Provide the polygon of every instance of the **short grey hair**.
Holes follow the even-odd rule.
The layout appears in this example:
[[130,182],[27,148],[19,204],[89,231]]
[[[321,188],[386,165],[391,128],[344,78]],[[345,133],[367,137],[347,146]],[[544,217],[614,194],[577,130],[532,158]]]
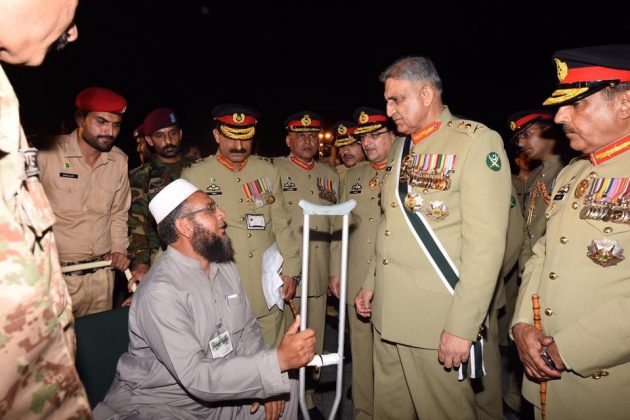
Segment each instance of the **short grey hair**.
[[418,56],[412,56],[399,59],[392,64],[383,71],[379,78],[381,82],[385,82],[388,78],[420,82],[426,82],[432,85],[437,92],[441,95],[442,91],[442,82],[440,77],[433,62],[429,58]]
[[620,83],[616,85],[613,87],[607,87],[602,90],[603,96],[608,100],[612,100],[617,94],[630,90],[630,82],[623,82],[625,83]]

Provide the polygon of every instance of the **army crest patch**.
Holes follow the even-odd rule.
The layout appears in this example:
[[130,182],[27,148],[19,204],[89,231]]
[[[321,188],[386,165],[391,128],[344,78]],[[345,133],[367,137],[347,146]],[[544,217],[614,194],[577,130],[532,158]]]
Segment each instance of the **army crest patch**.
[[494,172],[499,171],[502,167],[502,163],[499,155],[495,152],[491,152],[487,155],[486,160],[486,164],[491,170],[496,171]]
[[361,194],[362,192],[362,185],[358,182],[351,187],[349,194]]

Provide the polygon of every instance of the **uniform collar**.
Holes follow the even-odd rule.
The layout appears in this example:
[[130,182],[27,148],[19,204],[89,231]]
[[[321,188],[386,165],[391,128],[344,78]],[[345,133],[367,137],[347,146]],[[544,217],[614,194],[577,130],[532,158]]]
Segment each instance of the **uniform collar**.
[[630,134],[629,134],[612,143],[605,146],[590,154],[591,163],[595,166],[599,165],[621,154],[630,150]]
[[[64,158],[76,158],[83,157],[82,151],[79,146],[78,133],[78,129],[75,129],[73,132],[67,135],[63,136],[63,142]],[[113,161],[115,160],[113,156],[111,152],[101,152],[97,163],[102,164],[108,161]]]
[[309,163],[306,162],[296,156],[290,153],[289,157],[291,162],[304,170],[309,171],[313,169],[317,163],[315,159],[314,159]]
[[444,106],[444,109],[441,115],[439,120],[434,121],[430,123],[418,131],[411,135],[411,139],[415,145],[416,145],[427,138],[431,136],[439,130],[443,123],[452,119],[452,116],[447,106]]
[[239,168],[225,157],[220,154],[216,154],[216,158],[219,163],[230,171],[233,172],[239,172],[243,170],[247,164],[249,160],[249,155],[244,162],[243,162]]
[[379,163],[374,162],[370,162],[370,166],[374,169],[378,171],[380,171],[386,168],[387,166],[387,160],[385,160]]

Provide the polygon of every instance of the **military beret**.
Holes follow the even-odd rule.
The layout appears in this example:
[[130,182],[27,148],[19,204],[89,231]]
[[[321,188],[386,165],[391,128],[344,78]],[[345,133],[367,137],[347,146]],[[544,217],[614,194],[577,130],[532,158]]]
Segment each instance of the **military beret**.
[[108,89],[97,87],[92,87],[82,90],[77,96],[75,102],[77,109],[96,112],[108,112],[122,114],[126,111],[127,101],[120,95]]
[[546,110],[524,110],[513,113],[509,118],[508,123],[509,127],[513,134],[512,133],[511,141],[513,142],[517,141],[519,135],[527,130],[533,123],[551,124],[553,123],[554,115]]
[[373,132],[385,127],[389,128],[388,117],[384,111],[378,109],[367,107],[359,107],[353,111],[353,117],[357,125],[355,133],[357,135]]
[[157,131],[164,128],[178,125],[178,120],[175,113],[172,109],[163,107],[162,108],[158,108],[148,113],[144,120],[144,129],[145,135],[150,136]]
[[614,86],[620,83],[630,82],[630,45],[606,45],[556,51],[552,57],[556,67],[559,84],[550,97],[544,101],[542,105],[566,105],[582,99],[608,86]]
[[354,143],[358,141],[358,137],[354,136],[356,126],[353,122],[344,120],[340,121],[333,125],[332,129],[334,145],[338,147],[346,146]]
[[214,107],[211,112],[219,130],[225,137],[236,140],[248,140],[254,137],[256,124],[259,117],[259,112],[252,108],[237,104],[221,104]]
[[145,137],[144,129],[144,125],[142,124],[140,125],[134,129],[133,134],[133,138],[141,137]]
[[288,132],[319,132],[323,130],[323,125],[321,117],[317,114],[306,109],[305,111],[296,112],[288,117],[285,121],[285,126]]

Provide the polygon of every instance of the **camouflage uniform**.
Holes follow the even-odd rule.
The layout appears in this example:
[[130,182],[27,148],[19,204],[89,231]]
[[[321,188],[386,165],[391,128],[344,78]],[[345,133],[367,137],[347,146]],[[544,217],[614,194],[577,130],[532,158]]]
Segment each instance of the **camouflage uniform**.
[[74,366],[75,342],[70,297],[60,272],[56,245],[51,228],[54,217],[41,185],[35,176],[25,178],[25,159],[19,151],[27,148],[25,137],[19,123],[18,102],[6,76],[0,67],[0,148],[2,155],[0,162],[2,197],[0,201],[0,365],[4,366],[0,384],[0,418],[30,419],[35,418],[90,418],[90,409],[86,394]]
[[139,264],[150,265],[157,252],[161,249],[161,245],[154,220],[149,213],[148,204],[159,191],[174,180],[179,179],[182,169],[187,163],[183,161],[168,164],[161,161],[157,155],[153,155],[148,163],[141,166],[130,178],[130,183],[132,200],[128,219],[129,233],[129,243],[128,254],[134,268]]

